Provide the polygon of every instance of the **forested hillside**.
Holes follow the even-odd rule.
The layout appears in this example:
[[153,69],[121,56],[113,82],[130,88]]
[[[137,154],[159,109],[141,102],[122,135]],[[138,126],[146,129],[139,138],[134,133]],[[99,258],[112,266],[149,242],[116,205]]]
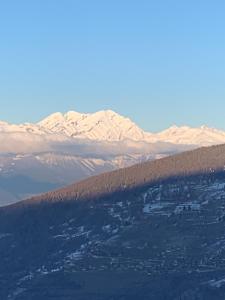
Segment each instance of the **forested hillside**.
[[224,300],[225,290],[225,197],[225,145],[205,148],[106,174],[92,178],[66,188],[4,208],[0,208],[0,298],[4,300],[49,300],[53,299],[68,300],[138,300]]
[[47,193],[43,195],[28,200],[21,205],[46,201],[77,200],[99,197],[112,193],[141,187],[158,182],[162,182],[168,179],[200,174],[204,174],[224,171],[225,165],[225,145],[219,145],[217,146],[205,147],[161,159],[134,165],[134,166],[95,176],[82,181],[59,190]]

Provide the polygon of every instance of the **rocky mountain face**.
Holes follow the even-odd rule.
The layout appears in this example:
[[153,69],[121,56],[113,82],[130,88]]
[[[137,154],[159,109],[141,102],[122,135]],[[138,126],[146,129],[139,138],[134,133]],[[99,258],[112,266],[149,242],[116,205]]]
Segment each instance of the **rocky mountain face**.
[[223,300],[225,292],[225,246],[224,242],[225,216],[224,212],[225,204],[225,145],[199,149],[97,176],[71,186],[0,209],[0,254],[1,258],[0,271],[0,298],[14,300],[58,299],[65,300],[75,299],[82,300],[134,299],[169,300]]

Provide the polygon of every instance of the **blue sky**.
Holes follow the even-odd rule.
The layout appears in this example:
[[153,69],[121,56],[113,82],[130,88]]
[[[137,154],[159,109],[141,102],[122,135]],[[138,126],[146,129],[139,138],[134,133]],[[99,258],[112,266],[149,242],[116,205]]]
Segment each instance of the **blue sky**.
[[225,2],[221,0],[210,1],[196,0],[183,1],[177,0],[138,1],[126,0],[103,1],[97,0],[40,0],[36,1],[13,0],[0,2],[0,119],[12,122],[36,121],[52,112],[59,111],[76,110],[82,112],[91,112],[104,109],[111,109],[130,117],[146,130],[157,131],[174,124],[198,126],[204,124],[225,129]]

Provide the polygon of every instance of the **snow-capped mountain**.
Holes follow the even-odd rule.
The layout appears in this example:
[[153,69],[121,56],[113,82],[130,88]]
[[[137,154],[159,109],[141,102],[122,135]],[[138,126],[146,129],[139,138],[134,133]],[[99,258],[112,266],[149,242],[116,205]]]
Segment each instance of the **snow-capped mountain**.
[[[76,139],[83,140],[115,142],[128,140],[138,142],[143,141],[149,143],[163,142],[175,144],[203,146],[225,143],[225,131],[220,130],[204,126],[198,128],[194,128],[187,126],[173,126],[161,132],[155,133],[147,132],[140,128],[130,119],[122,116],[111,110],[106,110],[93,113],[79,113],[74,111],[70,111],[64,114],[59,112],[50,115],[36,124],[28,123],[20,124],[18,125],[0,121],[0,134],[8,133],[23,134],[33,134],[32,139],[40,139],[40,136],[45,136],[45,141],[61,140]],[[25,141],[29,136],[23,135]]]
[[[124,140],[143,141],[152,143],[157,142],[167,142],[175,144],[206,146],[211,145],[225,143],[225,131],[219,130],[205,126],[202,126],[198,128],[194,128],[187,126],[173,126],[159,133],[152,133],[144,131],[128,118],[126,118],[110,110],[101,111],[91,114],[84,114],[73,111],[70,111],[64,114],[60,113],[55,113],[49,116],[37,124],[36,132],[40,131],[47,132],[52,132],[65,135],[69,137],[84,139],[88,139],[100,141],[119,141]],[[33,126],[30,130],[34,130]]]
[[168,142],[176,144],[192,144],[202,146],[206,146],[220,144],[225,143],[225,131],[219,130],[205,126],[202,126],[198,128],[193,128],[186,126],[180,126],[182,127],[175,126],[170,127],[170,128],[155,135],[155,137],[157,141],[161,141]]
[[203,126],[199,128],[193,128],[186,126],[179,127],[175,126],[158,133],[152,133],[144,131],[128,118],[122,116],[110,110],[86,114],[70,111],[64,114],[60,113],[54,113],[36,124],[29,123],[19,124],[11,124],[0,120],[0,205],[17,201],[31,195],[72,183],[93,175],[129,166],[143,161],[155,159],[202,146],[225,143],[225,132]]
[[101,141],[120,141],[126,139],[135,140],[135,141],[151,139],[152,134],[145,132],[129,119],[122,116],[110,110],[105,111],[101,111],[91,114],[84,114],[71,111],[64,114],[60,113],[55,113],[49,116],[37,124],[42,128],[49,131],[56,133],[64,134],[70,137],[78,138],[82,138]]

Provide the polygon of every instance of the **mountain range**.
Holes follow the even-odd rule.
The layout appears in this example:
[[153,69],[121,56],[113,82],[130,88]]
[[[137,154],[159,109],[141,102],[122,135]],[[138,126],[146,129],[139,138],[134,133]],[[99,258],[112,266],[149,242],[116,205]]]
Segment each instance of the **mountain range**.
[[90,113],[86,114],[70,111],[64,114],[58,112],[52,114],[36,124],[27,123],[16,125],[1,121],[0,124],[0,130],[1,134],[8,133],[16,133],[31,134],[39,136],[45,136],[51,140],[61,141],[67,138],[81,139],[85,139],[97,141],[105,141],[112,142],[128,140],[135,141],[142,141],[150,143],[165,142],[176,144],[188,144],[202,146],[207,146],[217,144],[225,143],[225,131],[220,130],[204,126],[198,128],[194,128],[187,126],[173,126],[161,132],[153,133],[144,131],[128,118],[122,116],[111,110],[107,110],[105,111],[99,111],[95,113]]
[[197,128],[193,128],[186,126],[179,127],[173,126],[163,132],[153,133],[144,131],[128,118],[122,116],[110,110],[86,114],[70,111],[64,114],[58,112],[51,115],[36,124],[26,123],[18,125],[0,121],[0,197],[0,206],[15,202],[33,195],[55,189],[90,176],[124,167],[148,160],[159,158],[198,147],[225,143],[225,132],[204,126]]

